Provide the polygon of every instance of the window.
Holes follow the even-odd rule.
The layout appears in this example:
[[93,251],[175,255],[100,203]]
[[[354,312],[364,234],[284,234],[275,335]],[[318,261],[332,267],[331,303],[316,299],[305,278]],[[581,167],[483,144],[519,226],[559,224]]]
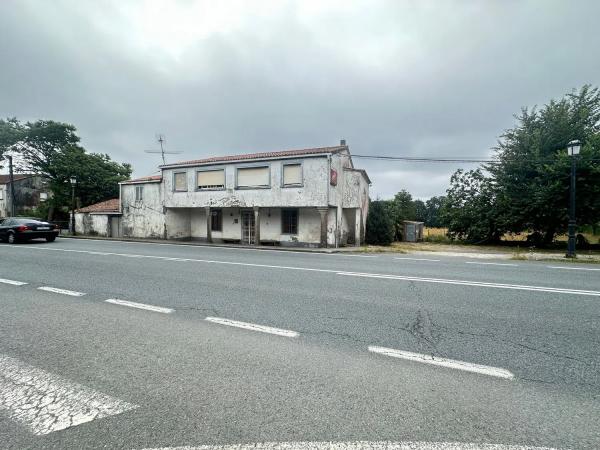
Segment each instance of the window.
[[40,195],[40,201],[46,201],[48,198],[48,194],[44,192],[41,192]]
[[4,190],[2,189],[0,189],[0,200],[3,200],[4,196]]
[[187,173],[185,172],[177,172],[179,173],[174,173],[174,191],[187,191]]
[[298,209],[283,209],[282,212],[282,234],[298,234]]
[[201,171],[197,172],[197,183],[198,189],[223,189],[225,186],[225,173],[223,169],[213,170]]
[[283,164],[283,187],[292,186],[302,186],[302,165],[298,163],[299,164]]
[[253,167],[237,168],[237,188],[264,188],[270,186],[270,175],[269,166],[262,167]]
[[216,210],[211,210],[211,230],[214,231],[222,231],[222,212],[221,208]]
[[135,202],[142,201],[143,197],[143,186],[139,185],[141,186],[135,186]]

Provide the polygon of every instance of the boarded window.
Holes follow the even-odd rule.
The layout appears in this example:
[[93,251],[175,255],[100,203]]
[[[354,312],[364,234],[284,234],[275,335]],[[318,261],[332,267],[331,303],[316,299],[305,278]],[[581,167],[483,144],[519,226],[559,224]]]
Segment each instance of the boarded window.
[[268,166],[266,167],[262,167],[240,168],[237,169],[237,187],[269,187],[270,183],[269,168]]
[[174,173],[174,190],[177,191],[187,191],[187,173],[184,172]]
[[282,217],[282,234],[298,234],[298,209],[283,209],[281,217]]
[[225,173],[223,169],[213,170],[197,172],[197,179],[198,189],[220,189],[224,188],[225,184]]
[[211,210],[211,230],[214,231],[222,231],[222,210],[218,209],[219,210]]
[[143,197],[143,186],[135,186],[135,201],[142,201]]
[[302,164],[285,164],[283,167],[283,186],[295,186],[302,185]]

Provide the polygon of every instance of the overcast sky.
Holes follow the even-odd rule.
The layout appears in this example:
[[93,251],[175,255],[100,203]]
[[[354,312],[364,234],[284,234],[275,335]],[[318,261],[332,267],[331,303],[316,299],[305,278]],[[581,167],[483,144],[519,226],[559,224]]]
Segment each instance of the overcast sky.
[[[156,173],[161,156],[143,153],[156,147],[155,134],[165,133],[168,149],[185,152],[168,157],[170,161],[236,153],[336,145],[344,137],[356,155],[487,157],[502,131],[512,126],[521,106],[542,104],[586,83],[600,86],[600,1],[586,1],[347,1],[254,1],[0,0],[0,117],[16,116],[24,121],[41,118],[74,123],[88,151],[107,153],[115,160],[132,163],[136,177]],[[444,193],[455,166],[440,164],[383,163],[356,158],[355,166],[367,169],[373,182],[372,196],[385,198],[404,188],[420,199]]]

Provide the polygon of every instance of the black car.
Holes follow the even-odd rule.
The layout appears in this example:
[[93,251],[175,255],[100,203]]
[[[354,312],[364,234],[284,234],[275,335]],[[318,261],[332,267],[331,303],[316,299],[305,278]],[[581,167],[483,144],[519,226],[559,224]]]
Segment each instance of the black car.
[[0,219],[0,240],[13,244],[20,241],[25,241],[38,238],[45,238],[49,243],[55,240],[59,232],[58,226],[32,218],[10,218]]

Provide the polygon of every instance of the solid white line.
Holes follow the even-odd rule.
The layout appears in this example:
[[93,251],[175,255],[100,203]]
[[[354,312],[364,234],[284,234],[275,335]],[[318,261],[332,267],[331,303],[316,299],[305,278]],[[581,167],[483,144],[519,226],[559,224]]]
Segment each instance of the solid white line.
[[571,289],[558,288],[535,286],[482,282],[461,280],[443,279],[426,278],[395,275],[390,275],[366,273],[344,272],[337,272],[338,275],[372,278],[420,282],[457,285],[492,288],[519,290],[565,294],[593,296],[600,296],[600,291],[594,291]]
[[463,280],[439,279],[385,274],[354,272],[349,272],[333,269],[325,269],[291,266],[272,265],[264,264],[202,259],[167,257],[163,256],[130,254],[110,252],[99,252],[83,250],[64,249],[52,247],[32,246],[12,246],[3,248],[17,249],[81,253],[94,255],[128,257],[133,258],[142,258],[183,262],[192,262],[238,266],[268,268],[273,269],[302,271],[324,273],[334,273],[339,275],[363,277],[401,280],[406,281],[447,284],[481,287],[520,290],[546,292],[565,294],[593,296],[600,296],[600,291],[594,291],[558,288],[539,286],[520,285],[480,282]]
[[375,346],[369,346],[368,349],[371,352],[378,353],[383,355],[422,363],[466,371],[491,376],[509,379],[513,379],[515,375],[505,369],[495,367],[476,364],[429,355],[410,352]]
[[421,261],[439,262],[442,260],[437,259],[419,258],[401,257],[394,257],[394,259],[401,260]]
[[18,286],[26,285],[29,283],[24,282],[11,280],[7,279],[0,279],[0,283],[8,284]]
[[505,266],[519,267],[518,266],[518,264],[508,263],[501,263],[485,262],[467,261],[466,264],[483,265]]
[[339,253],[335,253],[331,255],[350,257],[369,258],[376,258],[379,256],[375,255],[365,255],[347,254]]
[[131,404],[34,367],[8,356],[0,355],[0,409],[6,411],[8,417],[26,427],[35,435],[42,435],[134,409],[138,406]]
[[398,442],[376,441],[355,441],[351,442],[266,442],[239,444],[209,445],[173,447],[147,448],[142,450],[559,450],[554,448],[529,446],[480,443],[448,442],[424,442],[412,441]]
[[590,268],[574,267],[554,266],[546,266],[547,268],[554,269],[576,270],[591,271],[600,271],[600,268]]
[[85,293],[74,291],[51,287],[43,286],[36,289],[61,294],[72,296],[82,296],[86,295]]
[[223,325],[241,328],[253,331],[257,331],[265,333],[273,334],[288,337],[296,337],[300,334],[294,331],[293,331],[249,323],[226,319],[214,317],[206,317],[205,320],[211,322]]
[[157,312],[166,314],[173,313],[174,309],[135,302],[117,299],[106,299],[105,302],[118,305],[125,306]]

